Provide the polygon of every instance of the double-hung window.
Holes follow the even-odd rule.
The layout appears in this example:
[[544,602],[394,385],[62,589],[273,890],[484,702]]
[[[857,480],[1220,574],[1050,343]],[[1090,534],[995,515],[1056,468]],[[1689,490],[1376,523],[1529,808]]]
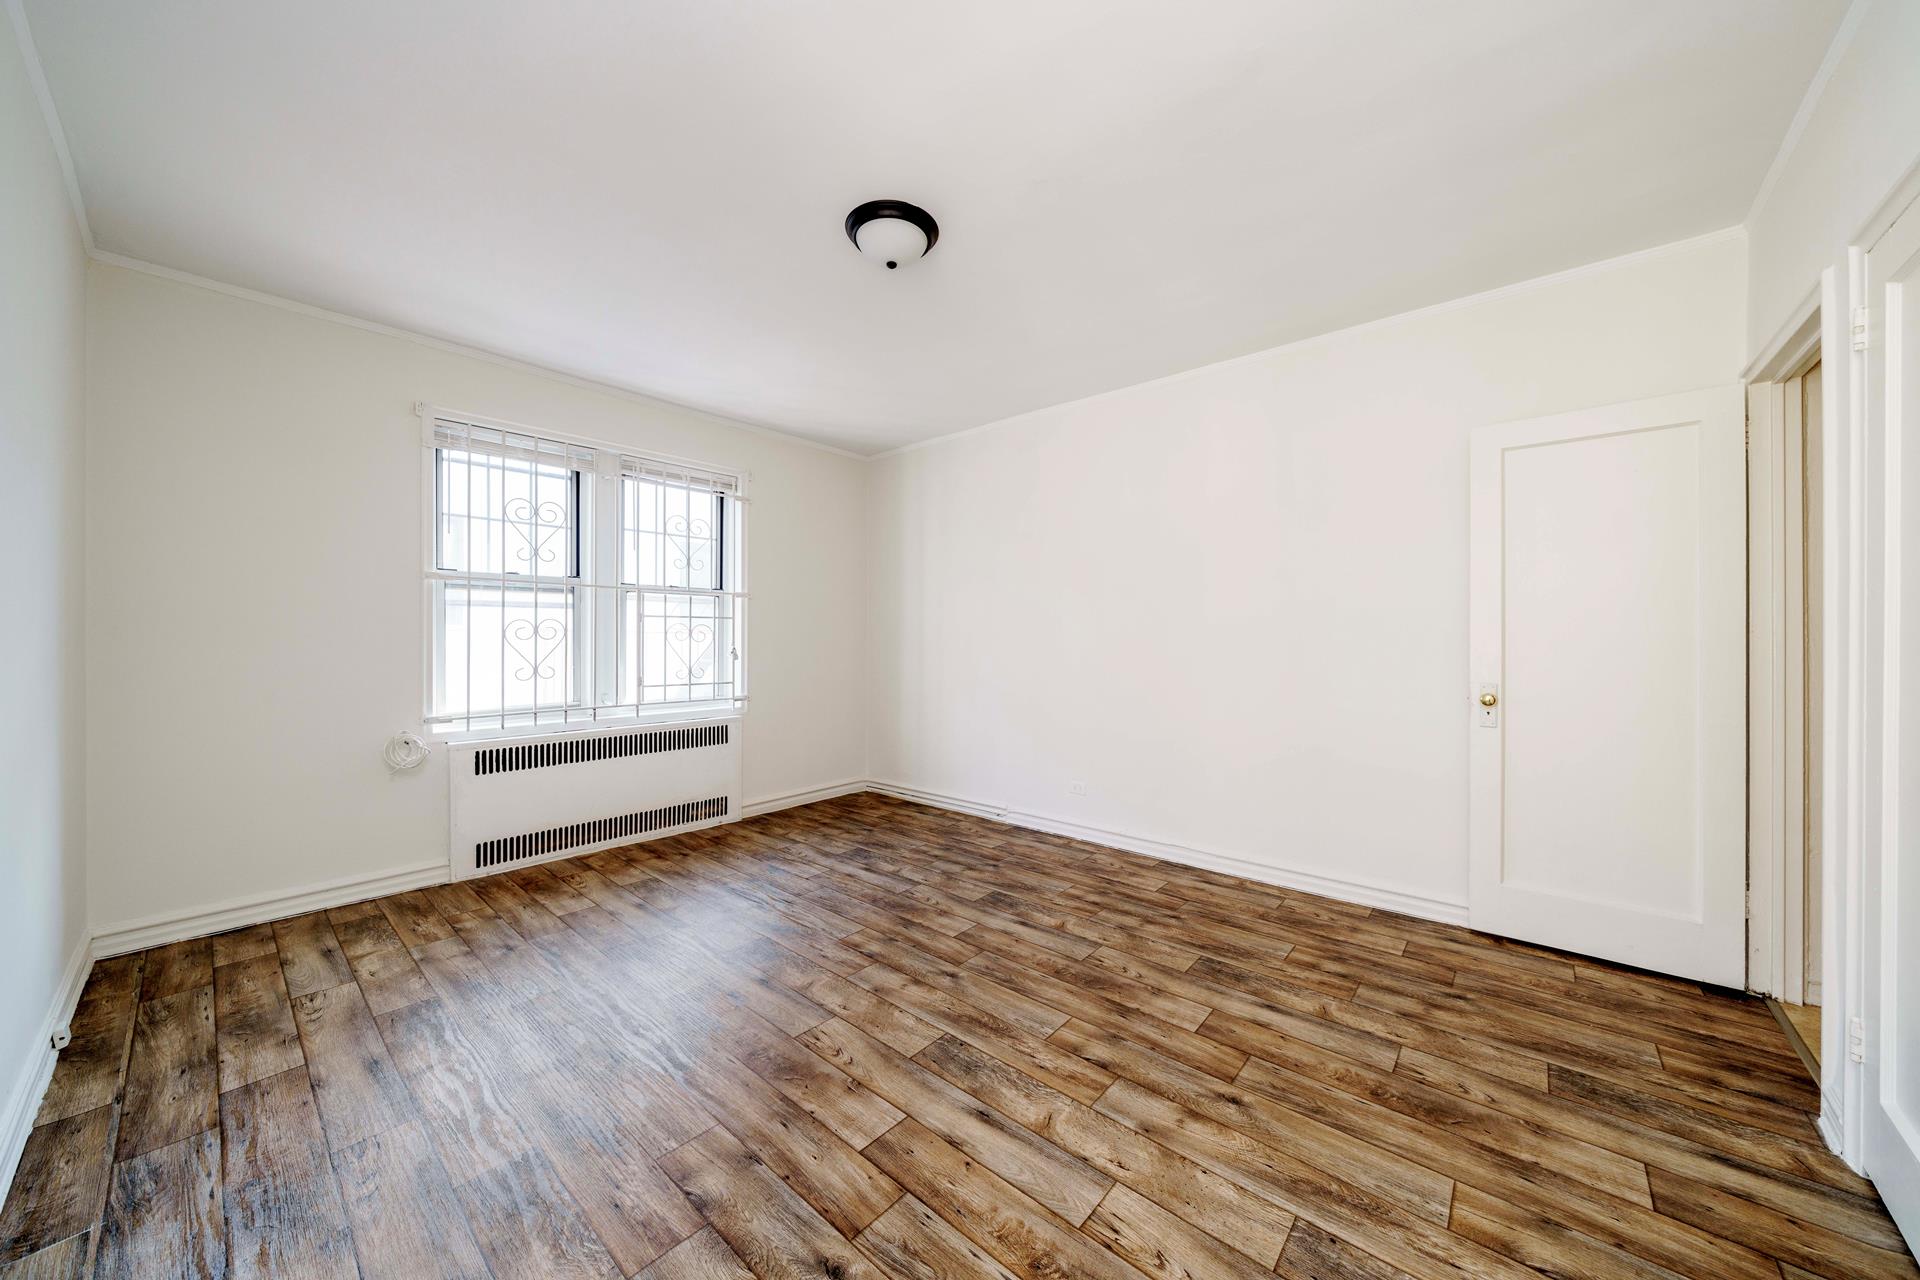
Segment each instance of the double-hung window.
[[540,730],[671,712],[709,712],[744,703],[744,502],[739,477],[631,451],[428,409],[423,412],[430,489],[425,590],[429,639],[426,723],[445,732]]

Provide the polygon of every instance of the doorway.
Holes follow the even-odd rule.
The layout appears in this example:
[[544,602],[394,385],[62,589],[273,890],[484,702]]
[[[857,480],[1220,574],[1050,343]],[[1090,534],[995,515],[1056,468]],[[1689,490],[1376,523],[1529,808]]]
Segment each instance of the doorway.
[[1822,536],[1823,376],[1817,311],[1807,318],[1806,341],[1781,353],[1767,379],[1749,385],[1750,686],[1750,849],[1749,986],[1769,996],[1784,1031],[1817,1081],[1820,1075],[1823,957],[1822,738],[1822,645],[1823,551]]
[[1722,986],[1738,987],[1744,978],[1742,807],[1742,415],[1739,388],[1723,387],[1481,428],[1473,433],[1470,466],[1470,921],[1479,930]]

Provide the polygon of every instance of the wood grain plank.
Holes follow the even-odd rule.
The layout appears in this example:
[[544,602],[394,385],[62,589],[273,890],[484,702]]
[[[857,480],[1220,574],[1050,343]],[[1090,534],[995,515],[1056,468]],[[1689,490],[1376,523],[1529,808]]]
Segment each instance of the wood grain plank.
[[235,1089],[221,1096],[224,1203],[232,1275],[238,1279],[299,1276],[306,1280],[352,1280],[357,1274],[350,1235],[305,1066],[298,1067]]
[[[1563,1140],[1535,1150],[1535,1158],[1549,1157],[1555,1165],[1584,1175],[1592,1163],[1582,1158],[1591,1145],[1653,1164],[1883,1248],[1904,1249],[1902,1239],[1872,1195],[1853,1192],[1731,1157],[1727,1153],[1559,1098],[1489,1080],[1443,1060],[1408,1053],[1396,1072],[1522,1119],[1532,1131],[1563,1135]],[[1594,1185],[1607,1185],[1603,1176]]]
[[876,1136],[890,1127],[903,1115],[896,1107],[789,1037],[780,1034],[752,1015],[744,1013],[728,1021],[730,1052],[855,1149],[862,1149]]
[[709,1055],[694,1083],[722,1124],[844,1235],[855,1236],[900,1197],[901,1189],[850,1146],[771,1085],[720,1049]]
[[1636,1160],[1563,1133],[1547,1132],[1476,1100],[1398,1085],[1389,1075],[1343,1065],[1335,1067],[1314,1053],[1293,1051],[1291,1045],[1271,1044],[1266,1047],[1284,1066],[1254,1057],[1236,1082],[1245,1088],[1284,1107],[1301,1095],[1295,1083],[1305,1074],[1353,1085],[1350,1093],[1368,1089],[1370,1098],[1392,1097],[1397,1109],[1428,1126],[1454,1132],[1491,1149],[1569,1174],[1595,1189],[1639,1205],[1651,1205],[1645,1165]]
[[663,1167],[737,1256],[762,1280],[806,1280],[827,1275],[839,1280],[883,1280],[891,1274],[856,1249],[727,1131],[716,1127],[662,1158]]
[[[1308,989],[1291,989],[1285,983],[1248,973],[1239,987],[1170,971],[1104,947],[1090,955],[1089,962],[1209,1005],[1216,1011],[1202,1025],[1202,1033],[1215,1017],[1229,1015],[1346,1055],[1360,1062],[1390,1070],[1402,1042],[1390,1033],[1402,1029],[1345,1002]],[[1253,995],[1240,987],[1252,987]]]
[[973,1004],[909,978],[885,966],[874,964],[856,973],[849,979],[939,1028],[1088,1103],[1098,1099],[1113,1079],[1109,1074],[1045,1040],[1032,1037]]
[[[901,974],[974,1005],[1031,1036],[1044,1039],[1066,1021],[1068,1014],[988,977],[984,971],[949,964],[908,945],[873,936],[864,940],[851,940],[847,944]],[[968,962],[969,966],[980,957],[977,952]]]
[[1141,1280],[1141,1273],[1119,1257],[1076,1232],[1009,1183],[969,1158],[909,1116],[868,1147],[867,1154],[925,1205],[1017,1276],[1032,1278],[1071,1276],[1092,1280]]
[[1270,1267],[1282,1249],[1294,1220],[1293,1215],[1078,1101],[1023,1074],[953,1037],[944,1037],[917,1055],[916,1060],[981,1100],[1109,1176],[1143,1194],[1265,1267]]
[[566,927],[558,918],[512,881],[500,876],[489,876],[470,881],[471,886],[492,911],[511,926],[522,938],[531,939],[545,933],[565,931]]
[[211,940],[214,968],[224,965],[261,956],[278,954],[272,923],[267,922],[214,935]]
[[408,1122],[413,1117],[408,1094],[358,986],[349,983],[313,992],[294,1000],[294,1013],[329,1149],[337,1150]]
[[983,1104],[972,1095],[837,1018],[798,1037],[824,1059],[940,1134],[944,1140],[1073,1224],[1082,1223],[1109,1188],[1113,1180]]
[[217,1123],[217,1060],[212,987],[205,986],[141,1003],[136,1017],[116,1146],[116,1159],[125,1159],[213,1128]]
[[994,1258],[942,1220],[915,1197],[905,1195],[854,1240],[866,1255],[904,1280],[945,1280],[961,1276],[985,1280],[1014,1280],[1013,1275]]
[[138,953],[95,962],[90,972],[70,1023],[71,1041],[59,1054],[54,1071],[34,1121],[36,1125],[73,1116],[110,1103],[119,1096],[138,1005],[142,958]]
[[1914,1280],[1920,1273],[1911,1254],[1904,1250],[1882,1249],[1789,1216],[1658,1167],[1648,1169],[1656,1208],[1662,1213],[1817,1273],[1867,1280]]
[[[1745,1161],[1861,1195],[1873,1196],[1872,1184],[1848,1168],[1815,1136],[1810,1138],[1801,1125],[1791,1134],[1747,1124],[1715,1112],[1694,1108],[1665,1097],[1652,1096],[1623,1084],[1564,1068],[1551,1067],[1546,1091],[1590,1110],[1610,1114],[1676,1138],[1685,1139]],[[1402,1055],[1410,1074],[1425,1071],[1431,1066],[1422,1056]]]
[[497,1085],[445,1005],[437,1000],[407,1005],[376,1018],[384,1040],[411,1093],[420,1122],[441,1155],[445,1167],[462,1179],[505,1165],[534,1149]]
[[208,1130],[164,1147],[148,1150],[116,1166],[102,1230],[96,1274],[101,1277],[191,1277],[214,1280],[227,1274],[227,1239],[220,1170],[220,1135]]
[[1168,1280],[1197,1280],[1202,1277],[1224,1280],[1251,1280],[1271,1273],[1123,1184],[1116,1184],[1088,1218],[1082,1230],[1148,1275]]
[[432,996],[432,988],[378,904],[365,902],[354,907],[336,909],[328,914],[337,938],[371,1011],[377,1015]]
[[0,1215],[0,1263],[12,1262],[89,1229],[98,1220],[106,1193],[112,1150],[113,1109],[110,1105],[36,1126],[27,1137]]
[[212,946],[209,938],[185,940],[149,950],[145,955],[142,971],[140,998],[143,1003],[207,985],[212,981]]
[[9,1263],[0,1263],[0,1280],[85,1280],[93,1274],[93,1247],[95,1233],[88,1231],[65,1239]]
[[1367,1142],[1246,1087],[1225,1082],[1152,1053],[1103,1030],[1070,1023],[1075,1051],[1188,1110],[1228,1126],[1271,1148],[1285,1152],[1344,1182],[1369,1189],[1374,1195],[1428,1221],[1445,1225],[1452,1192],[1451,1178],[1387,1148]]
[[[427,886],[418,891],[421,901],[438,912],[443,919],[467,912],[485,910],[485,904],[466,882]],[[411,941],[403,935],[402,942],[410,948],[422,944],[417,938]],[[390,899],[381,899],[380,904],[383,910]],[[427,925],[431,930],[437,926]]]
[[304,1058],[281,966],[275,953],[269,952],[221,965],[214,969],[214,1007],[219,1088],[223,1092],[302,1064]]
[[316,912],[274,923],[273,929],[289,996],[298,997],[352,981],[352,973],[325,913]]
[[775,980],[797,991],[821,1008],[875,1037],[900,1053],[911,1057],[943,1034],[940,1029],[834,973],[783,951],[780,957],[762,965]]
[[1603,1243],[1566,1225],[1463,1183],[1457,1186],[1450,1227],[1456,1233],[1550,1275],[1568,1275],[1599,1280],[1670,1280],[1679,1273]]
[[463,1182],[456,1188],[481,1249],[495,1276],[526,1277],[541,1280],[616,1280],[623,1274],[590,1228],[543,1156],[536,1151]]
[[[1393,1077],[1372,1072],[1307,1045],[1275,1043],[1267,1051],[1303,1070],[1287,1081],[1285,1096],[1290,1107],[1308,1110],[1324,1122],[1406,1155],[1453,1171],[1459,1179],[1493,1191],[1547,1221],[1574,1226],[1620,1251],[1636,1254],[1678,1272],[1713,1275],[1716,1280],[1771,1280],[1771,1261],[1752,1251],[1710,1236],[1640,1204],[1608,1196],[1582,1180],[1551,1166],[1530,1162],[1482,1142],[1444,1122],[1445,1108],[1430,1112]],[[1463,1127],[1473,1124],[1471,1116],[1460,1121]],[[1310,1054],[1320,1054],[1317,1070]]]
[[[1163,1021],[1149,1013],[1128,1006],[1097,991],[1083,990],[1050,975],[984,951],[966,966],[1009,985],[1017,985],[1051,1002],[1074,1018],[1121,1034],[1173,1059],[1223,1079],[1231,1079],[1245,1063],[1246,1053],[1218,1041]],[[1207,1009],[1199,1015],[1202,1022],[1212,1011]]]
[[332,1159],[363,1280],[480,1280],[491,1275],[434,1149],[418,1124],[406,1124],[335,1152]]
[[[452,927],[436,906],[436,896],[424,889],[380,899],[378,905],[403,945],[410,949],[430,944],[452,936]],[[452,887],[437,887],[445,894],[455,892]],[[463,890],[468,894],[473,893],[469,886]],[[473,895],[477,905],[484,902]]]
[[1097,1109],[1279,1204],[1296,1215],[1342,1235],[1367,1238],[1383,1258],[1424,1279],[1468,1275],[1506,1280],[1525,1280],[1536,1273],[1361,1189],[1333,1178],[1304,1162],[1199,1115],[1124,1079],[1111,1088]]
[[563,1112],[564,1107],[547,1104],[518,1112],[535,1142],[587,1224],[624,1275],[645,1266],[702,1224],[680,1191],[638,1145],[604,1133]]
[[1285,1280],[1411,1280],[1408,1274],[1347,1243],[1309,1222],[1301,1222],[1295,1232],[1274,1271]]
[[662,1256],[636,1276],[633,1280],[754,1280],[753,1274],[712,1227],[704,1227]]

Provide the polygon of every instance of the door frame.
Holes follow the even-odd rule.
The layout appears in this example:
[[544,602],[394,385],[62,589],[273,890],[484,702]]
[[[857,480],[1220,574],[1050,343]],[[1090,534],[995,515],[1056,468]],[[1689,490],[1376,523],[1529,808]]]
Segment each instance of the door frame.
[[[1772,343],[1746,370],[1748,499],[1748,885],[1747,988],[1791,1003],[1805,1003],[1806,890],[1803,791],[1806,768],[1801,626],[1806,612],[1822,606],[1801,596],[1806,581],[1793,570],[1806,544],[1801,465],[1792,447],[1804,432],[1798,396],[1800,379],[1822,356],[1823,295],[1818,289],[1807,297]],[[1822,381],[1823,418],[1831,409],[1830,392]]]
[[[1890,945],[1895,923],[1894,905],[1907,895],[1899,882],[1915,818],[1901,763],[1914,754],[1907,716],[1909,692],[1920,680],[1904,664],[1913,658],[1914,645],[1902,632],[1908,620],[1908,570],[1914,539],[1912,475],[1905,456],[1911,448],[1914,387],[1902,385],[1898,423],[1890,394],[1896,367],[1905,383],[1911,332],[1895,348],[1895,316],[1886,311],[1874,259],[1884,253],[1895,255],[1886,268],[1920,262],[1920,191],[1912,195],[1879,236],[1863,241],[1864,285],[1855,327],[1865,338],[1855,342],[1865,374],[1860,402],[1867,428],[1868,602],[1869,701],[1864,726],[1871,748],[1861,898],[1875,890],[1862,915],[1857,947],[1862,959],[1859,1007],[1866,1052],[1856,1099],[1862,1132],[1860,1155],[1909,1240],[1920,1240],[1920,1135],[1914,1132],[1915,1119],[1884,1099],[1888,1072],[1903,1069],[1894,1047],[1895,1003],[1910,974],[1899,978],[1897,964],[1905,948]],[[1901,326],[1912,324],[1911,304],[1903,304]],[[1920,286],[1909,278],[1903,292]]]
[[1862,1066],[1849,1046],[1865,1029],[1867,869],[1880,858],[1881,806],[1886,759],[1881,710],[1888,687],[1885,642],[1887,484],[1878,466],[1884,458],[1884,424],[1870,421],[1866,351],[1855,343],[1855,318],[1874,324],[1865,274],[1867,253],[1920,196],[1920,169],[1917,164],[1848,241],[1843,257],[1822,273],[1818,292],[1824,367],[1822,571],[1822,706],[1823,999],[1820,1133],[1855,1172],[1864,1172],[1865,1085]]

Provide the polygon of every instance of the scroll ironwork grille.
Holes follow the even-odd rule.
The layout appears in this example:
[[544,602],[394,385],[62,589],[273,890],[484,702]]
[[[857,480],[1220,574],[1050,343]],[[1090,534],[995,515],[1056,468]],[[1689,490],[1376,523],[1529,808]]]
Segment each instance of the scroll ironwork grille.
[[745,702],[745,500],[738,477],[623,450],[429,410],[425,419],[430,492],[425,581],[429,630],[427,723],[447,731],[542,731],[677,711],[696,712],[732,708]]

